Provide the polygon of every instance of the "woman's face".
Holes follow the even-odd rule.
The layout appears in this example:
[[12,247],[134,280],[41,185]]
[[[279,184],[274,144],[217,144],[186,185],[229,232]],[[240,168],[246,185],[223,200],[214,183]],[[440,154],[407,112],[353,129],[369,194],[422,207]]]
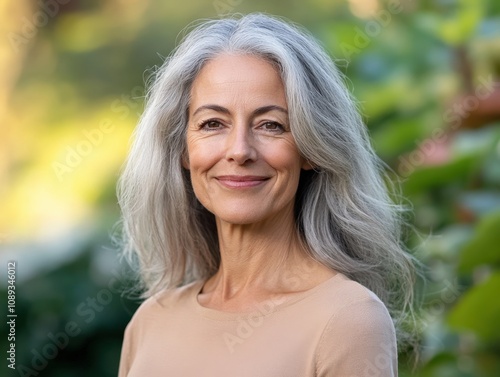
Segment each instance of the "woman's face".
[[194,191],[199,201],[220,220],[235,224],[251,224],[284,214],[293,216],[293,209],[301,168],[309,168],[297,150],[289,125],[287,105],[283,84],[277,70],[265,60],[247,55],[222,55],[206,63],[192,84],[187,135],[187,158],[183,165],[189,170]]

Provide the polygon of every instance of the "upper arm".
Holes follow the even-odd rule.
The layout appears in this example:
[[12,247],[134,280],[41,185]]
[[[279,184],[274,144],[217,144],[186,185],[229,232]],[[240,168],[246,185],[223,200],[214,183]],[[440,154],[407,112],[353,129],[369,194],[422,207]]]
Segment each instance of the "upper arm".
[[133,363],[137,347],[141,339],[144,325],[156,305],[154,296],[143,302],[134,314],[126,327],[124,334],[120,358],[118,377],[126,377]]
[[316,351],[317,377],[397,377],[397,349],[395,332],[392,320],[385,306],[378,300],[371,298],[350,304],[331,317],[322,335]]
[[119,367],[118,377],[126,377],[130,369],[131,364],[133,355],[133,344],[134,346],[133,337],[133,318],[127,326],[125,330],[124,335],[121,352],[120,358]]

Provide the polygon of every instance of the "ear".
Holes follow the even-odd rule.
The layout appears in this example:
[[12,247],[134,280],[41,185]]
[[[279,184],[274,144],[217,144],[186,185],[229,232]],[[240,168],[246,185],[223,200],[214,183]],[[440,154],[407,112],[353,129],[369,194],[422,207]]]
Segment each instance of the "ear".
[[313,166],[308,160],[304,159],[303,158],[303,162],[301,168],[304,170],[312,170],[314,167]]

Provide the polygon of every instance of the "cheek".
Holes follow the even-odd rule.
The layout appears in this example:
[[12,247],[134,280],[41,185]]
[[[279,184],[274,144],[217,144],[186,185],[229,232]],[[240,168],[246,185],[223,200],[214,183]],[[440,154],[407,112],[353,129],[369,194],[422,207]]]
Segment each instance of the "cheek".
[[206,206],[205,199],[207,186],[205,183],[206,172],[210,169],[209,161],[207,160],[203,145],[195,146],[197,145],[193,144],[188,146],[186,157],[187,155],[188,166],[192,188],[193,188],[195,195],[202,204]]
[[186,157],[188,168],[193,173],[203,171],[208,169],[215,164],[218,158],[218,152],[219,148],[206,140],[188,140]]
[[278,171],[286,171],[291,175],[300,174],[301,167],[302,163],[302,159],[295,145],[289,141],[285,141],[280,145],[270,146],[270,148],[266,148],[266,159],[270,165],[274,167]]
[[205,208],[210,209],[210,194],[213,188],[209,183],[209,172],[220,159],[219,152],[221,149],[206,139],[188,140],[187,153],[188,167],[192,185],[195,195]]

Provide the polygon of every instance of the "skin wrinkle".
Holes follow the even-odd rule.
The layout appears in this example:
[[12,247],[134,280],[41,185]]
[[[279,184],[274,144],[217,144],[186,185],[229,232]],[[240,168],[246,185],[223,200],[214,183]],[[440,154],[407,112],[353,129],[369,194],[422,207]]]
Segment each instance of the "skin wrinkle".
[[[157,71],[146,97],[145,110],[136,129],[133,143],[117,188],[123,223],[123,254],[140,277],[136,290],[146,298],[164,290],[174,289],[198,280],[205,284],[203,295],[211,293],[222,281],[209,280],[220,268],[221,254],[215,216],[196,198],[186,166],[188,119],[192,84],[203,68],[217,57],[231,55],[249,55],[267,62],[273,61],[286,89],[287,109],[294,141],[302,156],[315,165],[316,169],[301,172],[300,192],[295,201],[295,232],[311,259],[360,283],[377,294],[388,308],[398,327],[398,335],[404,346],[414,340],[412,309],[416,259],[407,253],[401,241],[404,207],[394,206],[385,186],[383,165],[373,151],[355,100],[345,86],[344,77],[328,54],[309,33],[277,18],[258,13],[234,18],[207,21],[195,28]],[[257,256],[265,254],[260,242],[248,243],[250,248],[237,247],[232,259],[240,268],[253,266],[244,279],[237,281],[231,277],[242,278],[238,269],[222,260],[230,278],[223,276],[232,297],[247,284],[250,296],[257,300],[258,290],[264,295],[287,291],[280,277],[289,265],[301,261],[297,255],[279,252],[295,244],[286,233],[289,224],[280,221],[281,228],[259,228],[269,232],[279,247],[268,248],[268,253],[278,257],[266,264],[259,264]],[[260,137],[258,131],[239,134],[253,143],[279,138]],[[231,308],[227,301],[207,303],[224,310]],[[257,90],[247,90],[240,93],[254,99]],[[303,273],[295,274],[293,280],[308,280]],[[235,213],[242,207],[235,201],[232,206]],[[238,311],[238,301],[234,300],[232,309]],[[238,242],[237,232],[232,232],[233,239]],[[253,246],[255,253],[244,255]],[[232,84],[243,79],[236,75]],[[209,158],[221,148],[215,148],[215,152],[207,153]],[[225,242],[227,248],[238,244]]]
[[[221,258],[218,272],[206,283],[199,300],[204,306],[227,310],[238,310],[274,296],[293,292],[278,277],[304,263],[308,258],[297,235],[294,217],[294,202],[301,170],[312,167],[300,156],[289,128],[285,92],[280,76],[272,65],[262,59],[250,56],[221,55],[205,65],[193,83],[191,94],[187,135],[187,157],[183,166],[190,171],[192,185],[198,199],[216,218]],[[217,177],[228,175],[243,175],[264,177],[263,181],[255,187],[242,189],[226,188]],[[308,289],[333,276],[335,272],[316,261],[317,279],[304,279],[298,290]],[[275,122],[283,126],[280,130]]]

